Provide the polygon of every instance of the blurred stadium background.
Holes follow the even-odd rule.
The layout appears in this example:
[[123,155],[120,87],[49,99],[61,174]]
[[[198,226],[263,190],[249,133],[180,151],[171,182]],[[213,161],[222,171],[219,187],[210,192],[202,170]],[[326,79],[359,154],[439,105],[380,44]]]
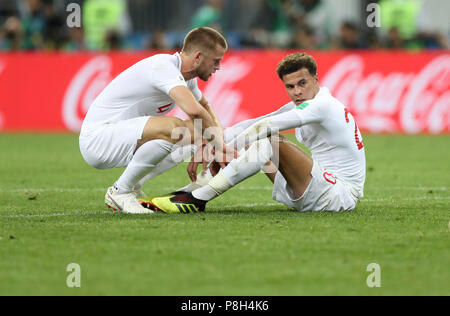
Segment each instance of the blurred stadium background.
[[[182,40],[189,29],[198,26],[212,26],[226,34],[232,48],[358,49],[404,49],[448,49],[450,30],[448,16],[450,5],[448,1],[441,0],[220,0],[17,0],[0,1],[0,49],[4,51],[19,50],[77,50],[81,49],[98,50],[122,49],[129,50],[158,49],[178,49],[182,44]],[[71,3],[80,4],[83,14],[83,28],[70,29],[66,26],[67,6]],[[379,3],[383,22],[381,29],[367,27],[367,7],[371,3]]]
[[[207,83],[199,83],[226,125],[269,112],[287,102],[286,96],[274,71],[278,61],[292,50],[300,50],[310,52],[318,61],[321,84],[330,88],[335,96],[345,103],[357,118],[363,132],[414,133],[448,133],[450,128],[450,93],[449,89],[450,63],[449,47],[450,23],[447,15],[450,10],[450,2],[445,0],[226,0],[77,0],[13,0],[0,2],[0,131],[78,131],[82,120],[93,99],[112,78],[137,61],[161,51],[173,52],[180,49],[184,37],[191,28],[199,26],[210,26],[222,31],[229,41],[231,49],[224,61],[222,70]],[[81,10],[81,27],[68,27],[71,11],[67,7],[75,2]],[[372,3],[378,3],[380,27],[369,27],[368,20],[373,21],[373,11],[367,9]],[[178,111],[170,115],[183,116]]]

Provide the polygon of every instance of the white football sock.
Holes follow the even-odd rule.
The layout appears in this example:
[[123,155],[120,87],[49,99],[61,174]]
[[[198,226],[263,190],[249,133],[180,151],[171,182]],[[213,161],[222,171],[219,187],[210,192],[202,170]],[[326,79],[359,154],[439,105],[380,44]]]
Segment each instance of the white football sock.
[[197,180],[194,182],[192,182],[185,186],[175,191],[190,192],[191,192],[204,186],[208,184],[209,181],[213,178],[209,169],[205,172],[201,171],[198,175],[197,173]]
[[168,155],[148,174],[141,179],[135,186],[135,190],[140,188],[148,181],[171,169],[172,169],[191,157],[196,151],[196,145],[189,145],[181,147],[174,145],[172,152]]
[[233,160],[213,178],[209,181],[208,185],[205,186],[192,192],[193,196],[198,199],[208,201],[227,191],[227,190],[260,171],[269,161],[273,154],[272,146],[269,140],[267,138],[254,142],[245,153],[238,158]]
[[118,188],[118,193],[121,194],[132,192],[135,188],[136,184],[146,175],[150,173],[156,166],[159,163],[170,153],[174,145],[171,143],[164,140],[153,140],[143,144],[142,146],[138,148],[129,164],[121,176],[114,185]]

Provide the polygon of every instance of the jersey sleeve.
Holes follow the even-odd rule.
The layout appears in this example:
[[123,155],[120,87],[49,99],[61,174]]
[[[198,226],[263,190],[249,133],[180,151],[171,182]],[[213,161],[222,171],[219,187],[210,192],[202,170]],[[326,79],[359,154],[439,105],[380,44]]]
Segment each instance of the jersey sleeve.
[[182,75],[175,65],[172,65],[168,63],[166,64],[158,64],[152,68],[151,81],[152,86],[164,92],[168,95],[171,89],[178,86],[183,86],[187,87],[187,84]]
[[225,142],[228,143],[230,142],[242,132],[249,127],[257,122],[276,115],[290,111],[295,109],[295,105],[293,102],[289,102],[291,103],[286,104],[277,110],[273,112],[263,116],[253,119],[246,120],[238,123],[230,127],[226,128],[224,132]]
[[326,101],[320,99],[307,101],[295,107],[295,112],[300,120],[300,124],[301,126],[313,123],[319,123],[323,121],[328,114]]
[[188,88],[190,89],[194,96],[197,101],[199,101],[201,100],[203,95],[201,91],[198,87],[197,79],[195,78],[193,79],[188,81],[187,84]]

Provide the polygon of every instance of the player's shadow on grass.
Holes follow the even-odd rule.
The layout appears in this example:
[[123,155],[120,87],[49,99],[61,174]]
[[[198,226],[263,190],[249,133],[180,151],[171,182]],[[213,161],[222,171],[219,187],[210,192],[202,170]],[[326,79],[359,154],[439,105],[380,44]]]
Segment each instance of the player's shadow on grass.
[[[336,212],[328,211],[311,211],[301,212],[286,206],[281,205],[277,206],[268,206],[260,208],[244,209],[237,207],[235,208],[215,206],[210,209],[206,209],[206,212],[185,214],[166,214],[161,212],[157,212],[158,218],[164,218],[165,216],[174,217],[180,217],[191,216],[203,218],[211,215],[242,216],[263,217],[269,215],[279,215],[302,216],[308,217],[312,216],[316,217],[343,216],[347,216],[350,214],[359,215],[359,210],[357,208],[351,211]],[[127,219],[133,220],[136,219],[147,219],[154,217],[154,215],[141,215],[137,216],[132,214],[114,213],[110,212],[122,220]],[[97,214],[108,217],[109,214]]]
[[278,208],[276,209],[254,210],[231,209],[223,210],[220,209],[208,210],[204,213],[205,215],[209,214],[228,215],[265,215],[274,214],[291,213],[295,213],[295,210],[292,210],[288,208]]
[[280,205],[281,206],[276,206],[266,207],[258,209],[256,208],[252,209],[232,208],[221,209],[220,207],[215,207],[210,210],[206,210],[205,214],[209,214],[232,215],[261,215],[280,214],[284,214],[288,213],[291,214],[300,213],[291,208]]
[[271,208],[266,208],[262,210],[258,210],[254,209],[250,210],[234,209],[221,210],[218,206],[210,211],[206,210],[206,212],[201,214],[235,215],[260,215],[264,216],[269,215],[287,214],[295,216],[319,216],[323,217],[334,216],[341,216],[346,215],[353,214],[357,215],[359,213],[357,209],[350,211],[337,212],[329,211],[309,211],[301,212],[291,208],[282,206],[278,206]]

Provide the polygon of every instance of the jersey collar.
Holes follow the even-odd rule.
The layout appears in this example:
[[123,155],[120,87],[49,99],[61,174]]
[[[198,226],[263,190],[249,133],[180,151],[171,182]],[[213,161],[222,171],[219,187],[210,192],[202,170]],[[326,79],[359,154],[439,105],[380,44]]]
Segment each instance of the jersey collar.
[[314,98],[315,98],[322,95],[329,94],[330,94],[330,92],[328,88],[324,87],[320,87],[319,91]]
[[181,71],[181,67],[182,63],[181,57],[179,52],[177,52],[173,55],[177,58],[177,66],[179,71]]

